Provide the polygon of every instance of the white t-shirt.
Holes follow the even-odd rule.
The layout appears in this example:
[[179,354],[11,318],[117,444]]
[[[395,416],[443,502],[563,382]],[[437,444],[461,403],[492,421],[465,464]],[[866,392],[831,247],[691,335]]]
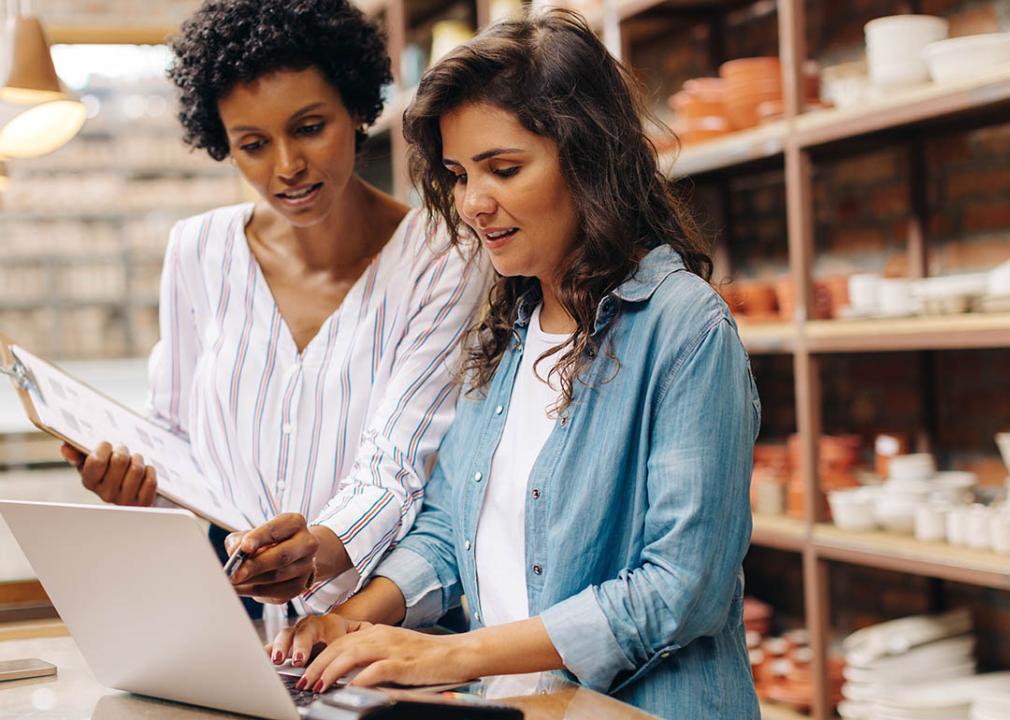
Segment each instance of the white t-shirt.
[[501,438],[493,457],[475,538],[475,561],[482,619],[486,626],[503,624],[529,618],[525,561],[525,510],[529,474],[556,422],[548,413],[560,396],[560,386],[555,378],[550,379],[553,387],[546,382],[561,353],[556,353],[537,365],[537,359],[546,351],[565,342],[569,335],[545,334],[540,327],[540,305],[531,316],[523,354],[517,374]]

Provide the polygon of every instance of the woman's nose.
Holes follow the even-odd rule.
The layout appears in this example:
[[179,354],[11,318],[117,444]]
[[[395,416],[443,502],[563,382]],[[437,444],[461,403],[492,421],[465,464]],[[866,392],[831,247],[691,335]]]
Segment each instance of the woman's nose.
[[282,142],[277,145],[278,150],[276,172],[282,178],[288,180],[292,180],[296,178],[306,170],[306,163],[304,157],[295,144]]
[[482,188],[479,183],[471,183],[465,187],[460,210],[462,216],[470,221],[474,221],[481,215],[493,213],[496,206],[496,204],[493,196]]

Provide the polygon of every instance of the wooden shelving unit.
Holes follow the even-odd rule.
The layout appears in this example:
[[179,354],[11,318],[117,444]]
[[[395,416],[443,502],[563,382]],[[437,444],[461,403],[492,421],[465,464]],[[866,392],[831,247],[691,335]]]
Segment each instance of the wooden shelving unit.
[[846,562],[872,567],[1006,590],[1010,588],[1010,557],[990,552],[955,546],[944,543],[922,543],[911,537],[895,533],[878,531],[857,532],[842,530],[833,525],[821,523],[813,527],[812,540],[813,548],[820,559]]
[[728,169],[740,170],[741,166],[777,158],[780,165],[789,131],[789,124],[783,120],[773,123],[734,133],[712,140],[684,147],[680,152],[663,153],[661,163],[668,174],[677,177],[693,177]]
[[782,515],[769,515],[753,514],[752,544],[756,546],[765,547],[796,552],[802,551],[806,545],[809,527],[805,521],[792,518]]
[[772,703],[761,703],[760,710],[762,720],[810,720],[808,716],[786,707]]

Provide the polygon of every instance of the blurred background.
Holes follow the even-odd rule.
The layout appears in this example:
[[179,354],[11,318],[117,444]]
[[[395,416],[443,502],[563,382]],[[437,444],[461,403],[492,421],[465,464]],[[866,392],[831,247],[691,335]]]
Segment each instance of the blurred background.
[[[976,701],[992,688],[1010,694],[1010,576],[1010,512],[1006,491],[1010,460],[1010,40],[1010,0],[572,0],[615,55],[634,70],[653,114],[648,128],[666,173],[676,179],[715,244],[716,286],[735,314],[761,391],[764,417],[753,477],[754,541],[746,562],[748,643],[764,713],[770,717],[914,718],[947,704],[942,717],[993,720],[1008,706]],[[22,154],[0,125],[0,332],[141,412],[144,406],[146,357],[156,340],[159,273],[170,226],[181,217],[253,198],[231,165],[188,150],[181,142],[164,41],[199,4],[193,0],[14,0],[8,3],[0,79],[14,76],[16,20],[31,16],[44,28],[63,101],[74,103],[82,119],[60,146]],[[359,172],[384,190],[417,204],[407,180],[400,116],[428,65],[487,24],[524,10],[521,0],[358,0],[386,30],[396,79],[386,91],[387,107],[359,160]],[[5,379],[0,385],[0,497],[90,502],[92,497],[59,459],[57,443],[31,428]],[[0,622],[22,622],[54,613],[14,541],[0,524]],[[0,93],[0,123],[30,107]]]

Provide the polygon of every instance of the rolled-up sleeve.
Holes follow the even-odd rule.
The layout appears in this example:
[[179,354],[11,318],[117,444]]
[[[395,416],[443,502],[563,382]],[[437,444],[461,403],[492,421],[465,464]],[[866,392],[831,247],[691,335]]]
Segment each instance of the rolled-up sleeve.
[[610,690],[621,673],[637,671],[699,638],[718,634],[726,624],[750,537],[749,483],[760,409],[747,357],[731,321],[719,315],[663,369],[664,383],[653,406],[647,472],[648,509],[645,516],[645,543],[640,564],[545,610],[540,616],[566,667],[584,684],[599,691]]
[[454,467],[452,460],[458,456],[458,439],[461,427],[458,423],[447,435],[439,452],[440,459],[428,485],[423,506],[411,531],[375,570],[375,574],[392,580],[404,594],[407,611],[402,625],[409,627],[421,627],[435,624],[449,609],[460,603],[462,587],[455,547],[453,507],[454,493],[450,476],[444,472],[443,467]]

